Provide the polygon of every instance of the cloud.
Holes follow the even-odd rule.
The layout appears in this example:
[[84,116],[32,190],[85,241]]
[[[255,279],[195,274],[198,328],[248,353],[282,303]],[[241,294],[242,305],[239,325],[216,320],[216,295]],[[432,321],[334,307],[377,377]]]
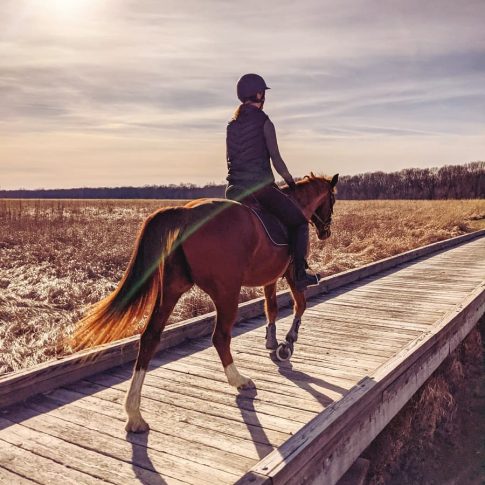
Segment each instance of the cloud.
[[[7,141],[0,150],[1,184],[16,186],[20,168],[35,165],[48,172],[71,163],[90,166],[87,160],[95,159],[101,185],[111,185],[113,163],[127,164],[126,179],[130,184],[129,170],[138,147],[138,172],[149,174],[159,169],[161,179],[202,181],[224,179],[225,125],[236,105],[235,82],[243,72],[262,72],[271,87],[265,109],[275,121],[283,155],[295,173],[308,165],[292,166],[291,159],[317,161],[323,147],[339,154],[342,173],[356,171],[355,158],[373,170],[375,160],[391,157],[392,147],[412,165],[434,160],[438,163],[483,158],[483,145],[479,141],[485,121],[485,35],[482,23],[485,7],[483,1],[452,2],[448,0],[371,2],[362,0],[327,1],[246,1],[243,9],[227,1],[93,0],[62,1],[12,0],[0,3],[0,140]],[[55,182],[68,187],[77,181],[76,169],[66,170]],[[450,152],[447,140],[452,138],[458,146]],[[178,178],[172,163],[180,170],[191,167]],[[163,166],[152,165],[165,152]],[[412,150],[401,150],[407,139]]]

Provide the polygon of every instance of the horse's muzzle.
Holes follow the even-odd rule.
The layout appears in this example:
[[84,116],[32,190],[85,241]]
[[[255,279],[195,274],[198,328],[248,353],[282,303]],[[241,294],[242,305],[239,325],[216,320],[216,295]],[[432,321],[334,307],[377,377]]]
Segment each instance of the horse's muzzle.
[[329,229],[327,230],[319,231],[317,232],[317,236],[319,240],[324,240],[330,237],[331,233],[331,230]]

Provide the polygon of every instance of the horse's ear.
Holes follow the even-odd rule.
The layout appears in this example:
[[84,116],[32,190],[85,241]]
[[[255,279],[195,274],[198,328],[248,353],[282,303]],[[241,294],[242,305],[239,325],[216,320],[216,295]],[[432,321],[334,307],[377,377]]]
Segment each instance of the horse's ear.
[[313,172],[310,172],[310,174],[311,178],[315,178],[315,176]]
[[336,185],[338,181],[339,175],[340,174],[335,174],[332,179],[330,183],[332,188],[334,188]]

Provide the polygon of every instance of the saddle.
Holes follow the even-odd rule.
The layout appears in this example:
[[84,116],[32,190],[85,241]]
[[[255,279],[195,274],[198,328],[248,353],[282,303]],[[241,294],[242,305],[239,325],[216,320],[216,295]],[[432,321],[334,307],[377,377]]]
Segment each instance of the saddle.
[[268,211],[255,200],[248,198],[242,204],[253,212],[262,224],[265,231],[272,243],[277,246],[289,246],[289,232],[288,227],[281,222],[278,218]]

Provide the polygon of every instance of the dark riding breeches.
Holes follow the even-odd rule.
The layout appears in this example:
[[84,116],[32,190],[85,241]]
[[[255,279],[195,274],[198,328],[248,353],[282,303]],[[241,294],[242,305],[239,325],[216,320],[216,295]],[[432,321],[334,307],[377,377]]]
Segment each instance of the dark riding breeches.
[[268,185],[257,191],[253,194],[260,204],[273,214],[286,225],[291,228],[295,228],[303,224],[307,224],[307,221],[301,210],[289,196],[284,193],[275,185]]
[[[275,185],[271,184],[264,187],[251,194],[249,197],[253,197],[266,209],[278,218],[284,224],[290,229],[291,237],[291,244],[295,259],[296,265],[304,265],[308,249],[308,241],[309,237],[308,222],[301,210],[291,198],[284,193]],[[239,200],[238,195],[244,191],[237,186],[229,186],[226,190],[226,197],[230,199]]]

